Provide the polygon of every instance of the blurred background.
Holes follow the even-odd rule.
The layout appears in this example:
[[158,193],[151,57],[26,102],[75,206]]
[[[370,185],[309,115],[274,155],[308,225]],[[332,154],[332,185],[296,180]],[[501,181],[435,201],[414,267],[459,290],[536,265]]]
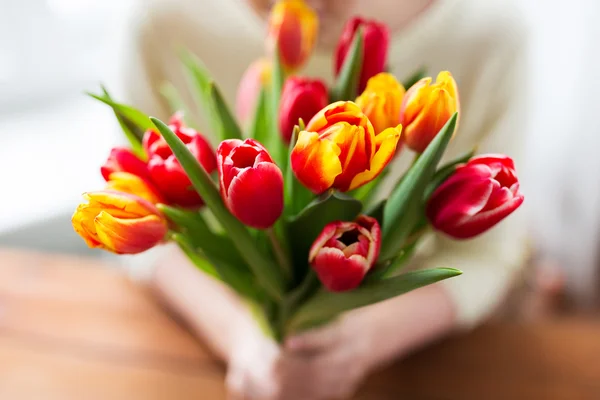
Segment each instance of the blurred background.
[[[110,109],[82,95],[85,90],[96,90],[103,81],[118,98],[123,88],[123,57],[130,32],[130,20],[138,14],[139,4],[136,0],[0,0],[0,176],[2,196],[0,202],[0,245],[27,248],[43,251],[76,253],[99,257],[111,257],[103,252],[87,250],[83,242],[72,230],[70,216],[84,190],[103,185],[97,168],[105,159],[109,149],[122,139]],[[600,227],[600,159],[597,155],[600,129],[595,121],[600,105],[600,56],[598,52],[600,2],[595,0],[547,1],[523,0],[520,5],[532,29],[530,88],[533,94],[529,107],[531,111],[526,164],[518,166],[524,178],[523,188],[527,198],[526,206],[534,218],[531,227],[540,257],[562,265],[569,290],[577,293],[582,302],[589,302],[599,279],[596,272]]]

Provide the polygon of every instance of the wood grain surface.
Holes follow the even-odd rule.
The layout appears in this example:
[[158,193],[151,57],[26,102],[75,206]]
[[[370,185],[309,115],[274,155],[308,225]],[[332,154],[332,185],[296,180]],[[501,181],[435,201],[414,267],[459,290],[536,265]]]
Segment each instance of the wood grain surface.
[[[95,260],[0,249],[0,400],[104,399],[153,400],[226,399],[223,381],[224,369],[189,332],[163,309],[143,285],[131,281],[117,270]],[[356,399],[476,400],[539,399],[559,400],[600,399],[600,319],[562,318],[533,324],[494,322],[465,335],[450,338],[372,376]]]

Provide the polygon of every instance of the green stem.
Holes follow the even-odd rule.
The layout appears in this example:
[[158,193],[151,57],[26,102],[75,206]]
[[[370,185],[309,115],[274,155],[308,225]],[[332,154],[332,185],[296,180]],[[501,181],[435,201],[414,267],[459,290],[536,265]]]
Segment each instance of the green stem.
[[285,277],[290,281],[292,277],[292,268],[290,258],[288,254],[285,250],[275,231],[274,227],[267,229],[266,231],[270,241],[276,258],[283,271]]

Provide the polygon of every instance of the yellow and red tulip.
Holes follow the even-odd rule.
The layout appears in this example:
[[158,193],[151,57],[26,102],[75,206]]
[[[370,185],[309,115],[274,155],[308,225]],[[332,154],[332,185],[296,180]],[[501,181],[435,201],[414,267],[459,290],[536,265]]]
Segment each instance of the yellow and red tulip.
[[152,248],[163,240],[168,230],[167,221],[153,204],[137,196],[125,193],[109,191],[87,192],[83,197],[89,202],[80,204],[72,217],[72,223],[75,230],[86,242],[90,248],[101,248],[119,254],[136,254]]
[[369,79],[366,88],[360,96],[356,99],[356,103],[371,122],[377,134],[390,127],[397,127],[400,123],[399,114],[405,90],[402,84],[400,84],[392,74],[382,72]]
[[318,112],[328,105],[328,92],[326,86],[321,80],[298,77],[293,77],[286,80],[281,96],[279,118],[280,131],[285,142],[290,142],[294,126],[298,124],[300,119],[307,122]]
[[309,253],[309,262],[324,286],[330,291],[339,292],[353,289],[360,285],[366,274],[373,266],[378,258],[381,242],[381,232],[380,227],[376,219],[362,215],[354,222],[343,222],[339,221],[328,224],[314,242]]
[[283,178],[281,170],[273,161],[266,149],[259,143],[252,139],[241,140],[237,139],[230,139],[222,142],[217,149],[217,160],[219,175],[221,196],[229,211],[246,225],[259,229],[265,229],[271,227],[280,216],[283,210]]
[[400,121],[404,129],[403,137],[408,147],[421,154],[452,115],[460,110],[459,97],[456,82],[448,71],[439,72],[435,84],[431,84],[432,78],[428,77],[420,80],[406,92],[400,112]]
[[290,72],[300,68],[308,59],[315,45],[317,36],[318,26],[318,17],[314,10],[307,5],[304,0],[279,0],[272,9],[269,20],[269,27],[267,43],[268,49],[272,50],[277,44],[282,64],[287,71]]
[[111,174],[115,172],[127,172],[142,177],[146,179],[149,178],[149,174],[146,163],[136,156],[130,149],[117,147],[112,149],[107,160],[101,168],[101,173],[104,179],[108,181]]
[[263,58],[255,61],[250,65],[241,78],[238,88],[236,99],[236,113],[241,124],[245,125],[250,122],[255,111],[259,94],[262,89],[268,86],[271,76],[271,64],[268,60]]
[[359,82],[358,93],[362,92],[366,87],[368,80],[375,75],[384,71],[386,67],[389,44],[389,29],[385,24],[356,17],[347,22],[341,36],[337,46],[335,61],[335,74],[338,75],[351,46],[354,37],[357,30],[361,27],[363,34],[363,51],[362,66]]
[[471,159],[468,163],[457,168],[454,174],[447,180],[434,192],[427,205],[427,215],[433,227],[456,239],[467,239],[478,235],[488,230],[512,213],[522,204],[524,197],[519,191],[519,182],[516,174],[513,159],[503,155],[483,155]]
[[[150,130],[145,133],[143,141],[144,148],[149,157],[148,168],[152,182],[160,192],[162,196],[168,203],[186,207],[199,207],[204,204],[201,198],[193,188],[190,180],[164,139],[155,130]],[[179,118],[171,119],[169,127],[185,144],[202,166],[209,174],[216,170],[216,157],[208,141],[200,134],[192,128],[185,127]]]
[[345,192],[367,183],[379,175],[392,158],[400,138],[401,126],[389,128],[376,135],[373,126],[367,117],[354,102],[336,102],[321,110],[308,124],[305,131],[300,132],[298,140],[291,154],[291,165],[295,175],[300,182],[314,193],[318,194],[332,188]]
[[153,204],[163,203],[164,201],[160,193],[151,182],[134,174],[126,172],[114,172],[110,174],[106,187],[106,190],[114,191],[132,194],[142,198]]

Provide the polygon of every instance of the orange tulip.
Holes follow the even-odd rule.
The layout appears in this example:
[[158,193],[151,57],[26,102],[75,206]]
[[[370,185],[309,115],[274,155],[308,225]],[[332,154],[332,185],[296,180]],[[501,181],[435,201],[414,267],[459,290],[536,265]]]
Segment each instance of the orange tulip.
[[410,88],[404,97],[400,112],[400,122],[404,128],[404,139],[408,147],[421,154],[452,115],[460,109],[457,85],[451,74],[446,71],[438,73],[435,84],[431,84],[432,77],[423,78]]
[[317,36],[318,26],[318,18],[316,13],[306,4],[304,0],[280,0],[273,6],[269,19],[269,30],[267,44],[269,50],[273,49],[278,45],[281,61],[285,69],[289,72],[300,68],[308,59],[315,45]]
[[114,191],[132,194],[140,197],[154,204],[160,203],[164,202],[158,190],[148,181],[136,175],[125,172],[114,172],[109,175],[109,180],[107,181],[106,190]]
[[85,192],[84,197],[88,202],[79,205],[72,217],[72,223],[75,230],[86,242],[90,248],[101,248],[119,254],[136,254],[152,248],[163,240],[168,230],[166,219],[162,216],[156,207],[147,201],[137,196],[125,193],[109,191]]
[[367,117],[354,102],[336,102],[321,110],[308,124],[306,131],[302,131],[291,154],[291,165],[295,175],[302,184],[318,195],[331,187],[345,192],[356,188],[372,180],[381,173],[393,156],[400,138],[401,126],[389,128],[376,135],[373,126]]
[[399,126],[399,119],[400,109],[405,91],[403,85],[399,83],[393,75],[388,73],[382,72],[369,79],[365,91],[357,98],[356,102],[363,112],[369,119],[373,125],[376,135],[387,128]]

